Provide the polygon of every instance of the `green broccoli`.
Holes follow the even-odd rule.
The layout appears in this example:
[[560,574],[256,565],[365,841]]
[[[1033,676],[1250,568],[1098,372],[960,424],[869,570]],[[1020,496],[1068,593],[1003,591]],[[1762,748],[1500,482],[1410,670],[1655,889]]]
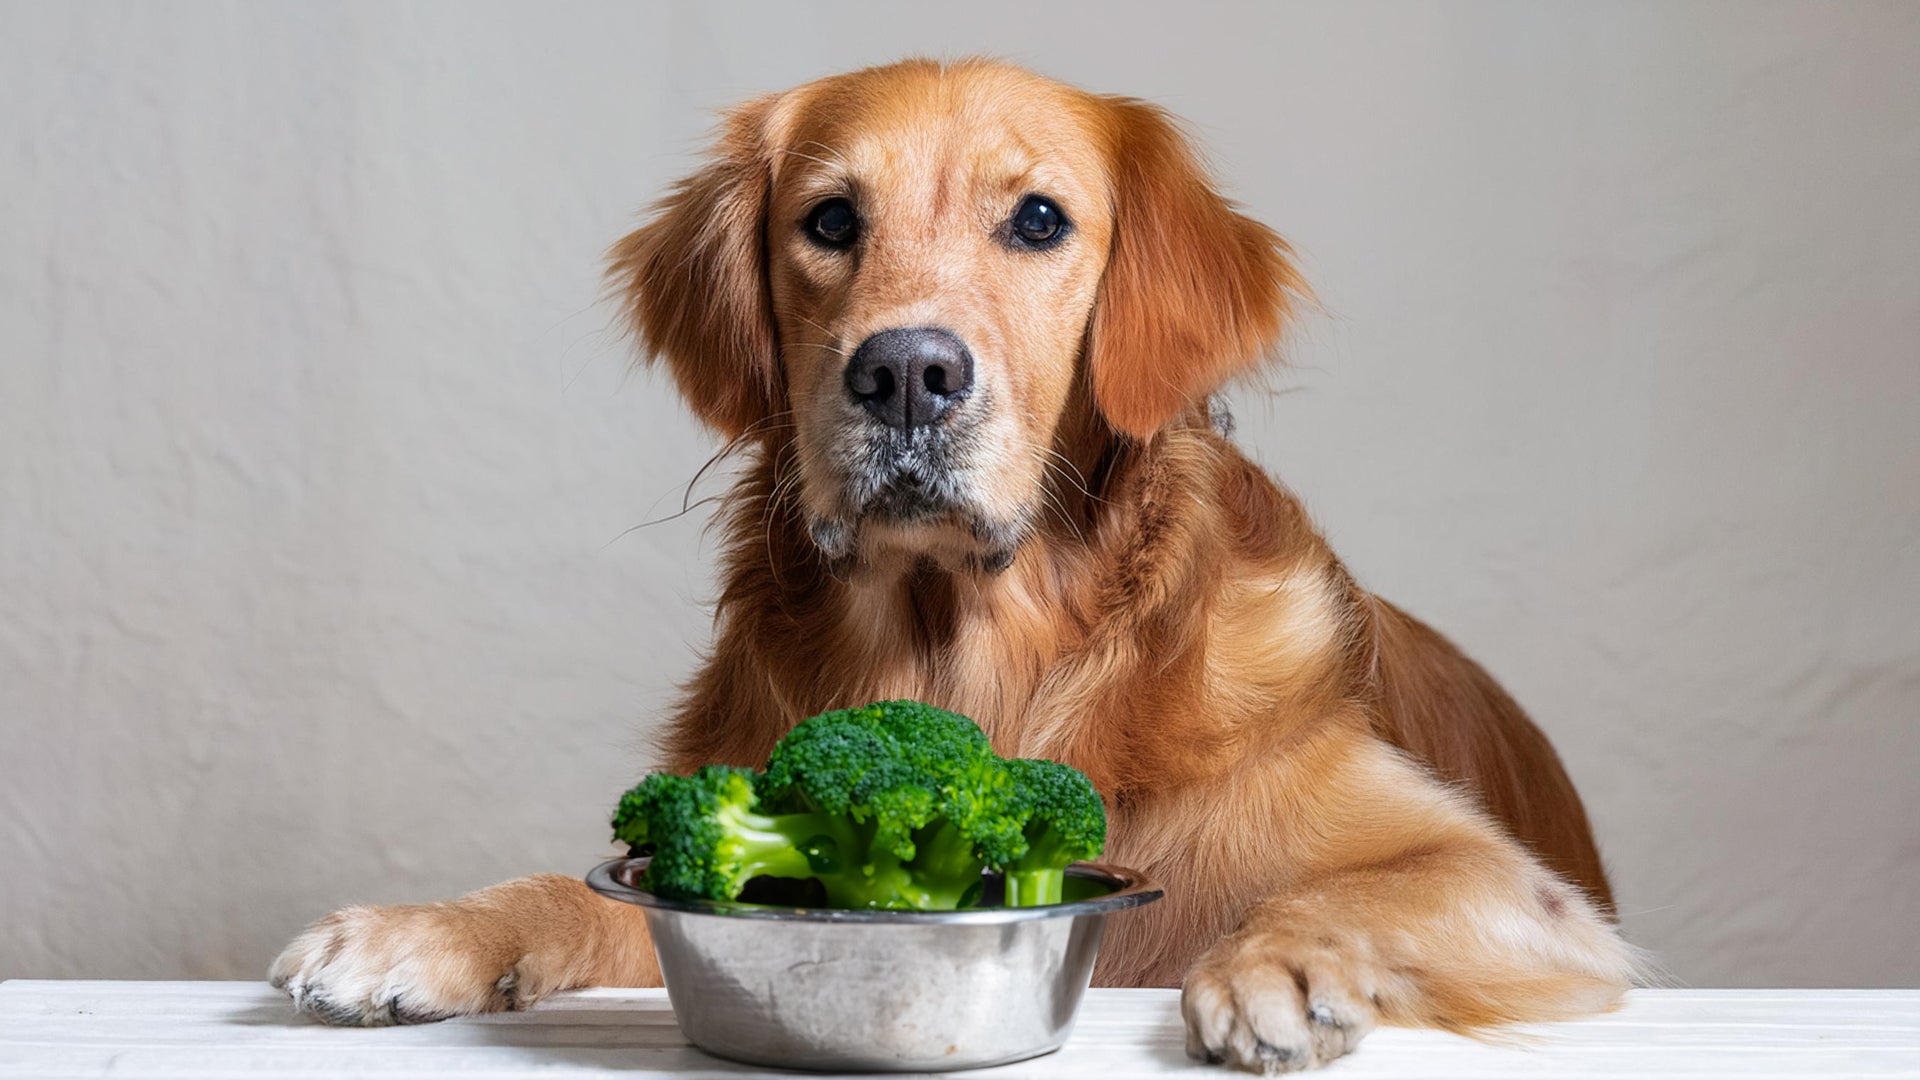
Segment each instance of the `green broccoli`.
[[1106,823],[1103,803],[1088,777],[1074,768],[1049,760],[1018,759],[1005,762],[1014,779],[1014,791],[1024,823],[1025,852],[1004,863],[1006,903],[1010,908],[1061,903],[1065,868],[1075,861],[1096,859],[1104,848]]
[[686,777],[663,773],[651,775],[622,797],[613,821],[615,838],[636,847],[651,846],[654,855],[648,869],[649,886],[662,895],[688,898],[737,896],[746,881],[755,876],[804,877],[833,870],[839,845],[852,839],[845,820],[818,814],[767,815],[754,810],[753,771],[711,764]]
[[890,701],[820,714],[797,725],[775,748],[763,773],[711,765],[686,778],[656,773],[626,794],[613,821],[617,839],[654,850],[645,885],[664,896],[733,900],[752,876],[817,879],[832,907],[948,910],[978,902],[985,869],[1005,870],[1010,907],[1060,902],[1064,868],[1071,862],[1099,855],[1105,832],[1104,809],[1090,782],[1076,770],[1054,762],[999,759],[971,719],[916,702]]

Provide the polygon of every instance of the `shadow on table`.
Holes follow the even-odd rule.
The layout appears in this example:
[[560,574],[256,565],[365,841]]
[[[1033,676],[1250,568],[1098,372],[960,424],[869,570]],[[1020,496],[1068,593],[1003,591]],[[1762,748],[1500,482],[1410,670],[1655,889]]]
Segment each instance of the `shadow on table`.
[[[255,1004],[234,1010],[225,1022],[245,1026],[319,1030],[307,1039],[330,1043],[338,1048],[377,1049],[405,1046],[487,1047],[504,1051],[518,1067],[560,1064],[586,1069],[669,1073],[679,1076],[720,1076],[777,1071],[724,1061],[689,1046],[668,1003],[659,997],[607,1003],[557,999],[527,1011],[458,1018],[432,1024],[363,1028],[333,1027],[298,1011],[287,1001]],[[1136,1048],[1137,1064],[1164,1073],[1192,1066],[1178,1042],[1159,1045]],[[1006,1066],[951,1074],[958,1077],[1054,1076],[1057,1059],[1049,1055]],[[794,1076],[822,1075],[795,1071]]]
[[336,1050],[380,1050],[403,1046],[444,1046],[450,1049],[481,1046],[504,1051],[519,1066],[556,1063],[597,1070],[667,1072],[680,1076],[721,1075],[764,1071],[714,1058],[688,1045],[666,1001],[644,999],[606,1004],[554,1002],[526,1011],[457,1018],[429,1024],[370,1027],[336,1027],[295,1009],[290,1000],[256,1003],[233,1009],[222,1022],[243,1027],[312,1031],[308,1045],[319,1043]]
[[298,1012],[289,1000],[251,1005],[236,1009],[223,1018],[224,1023],[254,1027],[325,1027],[323,1022],[307,1014]]

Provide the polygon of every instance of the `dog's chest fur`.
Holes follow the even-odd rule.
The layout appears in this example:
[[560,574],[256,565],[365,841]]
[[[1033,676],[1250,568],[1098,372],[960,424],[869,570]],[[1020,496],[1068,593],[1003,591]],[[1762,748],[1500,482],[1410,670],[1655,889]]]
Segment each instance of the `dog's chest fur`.
[[[866,565],[843,577],[807,573],[805,548],[783,536],[765,504],[748,499],[734,520],[762,531],[736,538],[735,553],[758,558],[733,564],[721,607],[720,639],[669,739],[676,768],[717,760],[757,766],[792,723],[819,711],[888,698],[913,698],[960,712],[978,721],[1002,755],[1061,759],[1089,774],[1113,811],[1109,857],[1155,874],[1178,896],[1137,921],[1142,938],[1109,956],[1102,980],[1154,983],[1178,977],[1193,943],[1238,917],[1258,883],[1286,874],[1286,845],[1255,836],[1285,831],[1259,804],[1272,801],[1298,745],[1329,725],[1364,725],[1350,685],[1364,620],[1350,582],[1293,501],[1227,443],[1208,432],[1179,432],[1114,480],[1096,519],[1079,528],[1042,531],[1001,574],[952,572],[922,563]],[[768,573],[767,556],[794,562]]]

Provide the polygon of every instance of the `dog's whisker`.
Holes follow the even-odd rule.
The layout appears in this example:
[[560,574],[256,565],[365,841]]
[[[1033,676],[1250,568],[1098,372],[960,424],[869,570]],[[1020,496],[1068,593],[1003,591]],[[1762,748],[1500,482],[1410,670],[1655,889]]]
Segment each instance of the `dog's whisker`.
[[704,497],[672,514],[642,522],[624,529],[604,544],[600,550],[604,550],[633,532],[677,520],[704,506],[724,503],[729,496],[722,494]]
[[792,410],[782,410],[756,420],[734,436],[703,464],[687,483],[681,509],[685,510],[693,489],[708,471],[718,462],[728,457],[745,444],[750,437],[764,433],[768,430],[794,426],[780,422],[793,416]]
[[783,155],[795,157],[814,162],[830,168],[844,168],[844,162],[831,161],[790,148],[776,147],[775,150]]
[[1084,474],[1072,460],[1057,450],[1043,444],[1035,443],[1040,452],[1065,466],[1071,473],[1077,489],[1089,498],[1094,498],[1093,494],[1088,487],[1088,482]]
[[[796,312],[797,317],[810,326],[824,334],[831,340],[838,337],[832,330],[804,314]],[[843,356],[851,356],[851,350],[841,351],[839,347],[826,343],[820,343],[819,347],[832,348]]]
[[842,153],[820,140],[806,140],[798,145],[818,147],[832,158],[831,164],[843,167],[847,165],[846,159]]
[[[726,501],[727,494],[706,497],[697,501],[692,500],[692,492],[708,472],[717,464],[735,454],[755,437],[769,432],[793,427],[791,410],[782,410],[760,418],[732,437],[702,464],[683,488],[682,504],[677,512],[661,517],[647,520],[623,530],[608,541],[603,547],[611,545],[632,532],[677,520],[700,507]],[[647,509],[650,514],[660,500],[656,499]]]
[[[772,516],[777,510],[781,502],[788,497],[796,487],[802,474],[798,468],[791,468],[792,463],[788,455],[779,455],[772,461],[773,483],[768,493],[762,516],[762,532],[768,535],[770,545],[772,530]],[[788,472],[783,476],[782,465],[790,466]]]
[[[779,512],[780,504],[797,492],[805,471],[787,454],[776,454],[770,465],[773,475],[773,485],[766,499],[761,518],[761,532],[764,537],[769,569],[777,587],[785,590],[785,583],[781,576],[780,561],[776,558],[773,544],[774,530],[774,515]],[[787,475],[783,477],[780,472],[784,463],[788,468]]]
[[1042,498],[1072,532],[1076,540],[1081,543],[1085,543],[1085,538],[1079,524],[1061,502],[1058,495],[1043,485],[1042,490]]
[[781,347],[783,351],[789,348],[818,348],[832,353],[844,359],[851,359],[854,351],[826,342],[791,341],[782,343]]
[[[1044,477],[1058,476],[1063,483],[1070,485],[1089,500],[1096,499],[1085,484],[1084,476],[1071,460],[1050,447],[1038,442],[1029,442],[1027,447],[1035,453]],[[1077,541],[1084,543],[1085,536],[1076,515],[1070,511],[1061,495],[1052,484],[1044,480],[1040,485],[1040,497],[1048,508],[1052,510],[1071,531]],[[1067,467],[1064,471],[1057,465],[1056,461]]]

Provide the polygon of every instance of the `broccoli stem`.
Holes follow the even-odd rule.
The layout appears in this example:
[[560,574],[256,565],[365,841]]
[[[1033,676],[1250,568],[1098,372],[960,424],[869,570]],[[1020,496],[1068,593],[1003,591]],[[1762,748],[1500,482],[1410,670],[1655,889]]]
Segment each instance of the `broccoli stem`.
[[914,859],[905,862],[885,846],[874,844],[875,825],[824,812],[805,812],[769,815],[729,806],[716,815],[725,830],[726,842],[733,845],[739,872],[733,884],[736,892],[750,877],[814,878],[825,888],[829,906],[836,908],[875,909],[951,910],[970,900],[980,887],[983,863],[957,828],[943,819],[916,833]]
[[818,875],[835,907],[910,909],[921,906],[921,892],[912,874],[896,855],[883,848],[869,848],[864,861],[859,865],[844,867],[838,874]]
[[1030,907],[1062,903],[1064,873],[1062,869],[1043,869],[1021,870],[1013,869],[1005,873],[1005,905],[1009,907]]
[[736,806],[725,806],[715,815],[724,831],[725,842],[734,846],[738,854],[738,869],[733,884],[735,893],[749,878],[762,875],[792,878],[813,877],[821,839],[833,825],[826,815],[811,814],[769,815],[752,812]]
[[947,910],[957,907],[970,885],[979,880],[979,863],[973,863],[970,877],[955,877],[966,874],[966,865],[955,863],[955,846],[962,843],[957,836],[947,837],[943,822],[916,833],[914,859],[905,861],[886,845],[874,843],[877,826],[871,821],[853,823],[855,842],[848,850],[857,853],[857,861],[851,860],[814,876],[823,884],[833,907],[915,910]]
[[919,907],[930,910],[950,910],[966,905],[979,893],[984,862],[977,852],[974,845],[952,821],[942,818],[915,834],[915,856],[909,866],[919,894]]
[[901,908],[952,907],[963,889],[944,890],[927,887],[921,876],[884,847],[873,845],[874,825],[827,812],[764,814],[729,805],[716,815],[738,870],[732,885],[735,893],[753,876],[819,880],[832,908]]
[[1028,907],[1062,903],[1065,867],[1072,861],[1064,838],[1053,828],[1045,826],[1028,826],[1028,851],[1005,869],[1005,904],[1009,907]]

